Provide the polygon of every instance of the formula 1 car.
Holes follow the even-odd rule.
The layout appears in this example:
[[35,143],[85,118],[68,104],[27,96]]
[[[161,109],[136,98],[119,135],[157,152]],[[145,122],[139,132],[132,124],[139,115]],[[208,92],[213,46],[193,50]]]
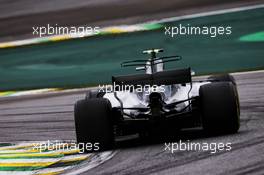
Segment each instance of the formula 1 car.
[[150,59],[129,61],[121,63],[121,67],[136,66],[136,70],[144,70],[146,74],[138,74],[112,77],[112,86],[88,91],[85,99],[76,102],[74,110],[77,142],[82,143],[99,143],[101,151],[112,148],[115,142],[115,137],[137,133],[153,133],[155,130],[159,132],[158,128],[166,129],[170,128],[175,129],[201,127],[206,133],[213,134],[228,134],[237,132],[240,125],[240,110],[238,94],[235,79],[229,74],[211,76],[207,79],[196,81],[192,80],[192,72],[190,68],[171,70],[164,70],[164,63],[181,60],[182,56],[172,56],[156,57],[157,53],[162,52],[162,49],[153,49],[142,52],[150,55]]

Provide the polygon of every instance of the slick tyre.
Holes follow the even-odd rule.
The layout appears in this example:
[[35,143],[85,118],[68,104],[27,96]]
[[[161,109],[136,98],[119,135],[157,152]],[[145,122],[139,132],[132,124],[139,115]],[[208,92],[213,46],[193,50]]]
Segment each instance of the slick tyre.
[[85,150],[88,151],[100,151],[110,149],[113,147],[114,141],[114,134],[113,130],[111,104],[108,99],[100,98],[93,98],[91,99],[86,99],[78,101],[75,105],[74,111],[75,123],[77,142],[80,143],[86,143],[84,144],[91,143],[94,147],[94,144],[97,144],[94,150]]
[[228,134],[235,133],[239,130],[240,122],[239,102],[236,91],[236,87],[233,83],[229,82],[215,82],[213,83],[207,84],[200,87],[199,92],[201,105],[202,121],[203,129],[209,134]]
[[[208,78],[209,82],[211,79],[211,81],[222,82],[232,82],[232,83],[235,87],[235,91],[237,99],[239,102],[239,97],[237,89],[237,85],[235,80],[233,76],[229,74],[220,74],[218,75],[213,75]],[[238,102],[239,114],[240,116],[240,105]]]

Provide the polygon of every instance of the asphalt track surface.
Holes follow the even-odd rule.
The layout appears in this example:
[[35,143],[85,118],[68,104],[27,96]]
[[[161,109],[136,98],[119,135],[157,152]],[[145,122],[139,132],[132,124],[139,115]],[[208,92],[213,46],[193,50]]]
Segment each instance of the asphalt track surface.
[[[137,139],[137,138],[124,141],[118,143],[118,153],[110,160],[83,174],[202,174],[264,174],[264,149],[263,151],[264,143],[264,90],[264,72],[260,71],[253,73],[245,73],[234,75],[238,85],[238,90],[240,98],[241,110],[241,126],[238,134],[214,137],[207,137],[199,130],[189,130],[178,133],[176,137],[165,140],[158,139],[153,142],[144,142]],[[62,93],[50,95],[39,96],[9,97],[0,99],[0,121],[1,125],[0,130],[0,141],[4,142],[52,140],[70,140],[75,139],[73,112],[73,106],[76,101],[84,97],[84,91],[77,92],[71,93]],[[179,140],[200,143],[226,143],[230,142],[233,145],[231,151],[223,151],[213,154],[208,151],[177,151],[173,153],[165,150],[164,142],[179,142]]]

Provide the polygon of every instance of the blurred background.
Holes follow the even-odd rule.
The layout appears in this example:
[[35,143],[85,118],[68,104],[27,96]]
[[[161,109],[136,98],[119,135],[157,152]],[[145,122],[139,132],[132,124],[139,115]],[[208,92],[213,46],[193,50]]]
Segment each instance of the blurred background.
[[[57,0],[0,0],[0,91],[28,89],[51,88],[67,88],[93,86],[105,83],[110,83],[112,75],[136,73],[134,68],[120,68],[120,62],[145,57],[141,53],[144,49],[155,48],[163,48],[165,51],[164,55],[178,54],[184,58],[181,62],[167,64],[168,69],[184,67],[191,67],[199,75],[217,73],[264,69],[264,13],[264,0],[199,0],[195,1],[177,0],[164,1],[154,0]],[[97,26],[101,28],[112,27],[107,34],[74,39],[39,38],[32,34],[34,26],[48,26],[46,24],[62,26]],[[213,38],[201,35],[194,35],[171,37],[165,35],[164,26],[176,26],[180,24],[189,24],[193,26],[232,26],[232,34]],[[174,18],[194,14],[200,14],[196,17],[180,18]],[[216,12],[223,9],[220,15],[215,13],[202,15],[201,13]],[[237,9],[232,12],[225,10],[232,8]],[[120,25],[126,25],[126,29],[120,28]],[[244,8],[249,6],[253,8]]]

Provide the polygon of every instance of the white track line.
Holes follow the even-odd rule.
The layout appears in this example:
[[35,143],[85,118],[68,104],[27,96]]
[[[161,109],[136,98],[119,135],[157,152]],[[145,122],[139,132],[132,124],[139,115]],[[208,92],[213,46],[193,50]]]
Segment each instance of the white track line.
[[[19,170],[11,171],[0,171],[0,175],[12,174],[15,175],[29,175],[46,173],[49,174],[62,172],[71,175],[79,174],[97,166],[110,159],[115,155],[117,151],[108,151],[94,154],[87,154],[67,155],[63,156],[65,157],[51,158],[39,158],[35,159],[25,158],[20,159],[18,154],[20,151],[16,152],[17,150],[15,149],[22,149],[23,152],[24,151],[28,151],[28,149],[32,148],[32,146],[34,142],[25,143],[27,142],[20,142],[15,145],[9,146],[5,146],[1,147],[2,149],[0,152],[0,157],[3,156],[15,156],[14,158],[8,159],[0,159],[0,163],[8,163],[12,164],[21,163],[27,163],[31,164],[38,163],[47,163],[51,165],[53,164],[60,163],[83,161],[82,163],[74,165],[70,165],[63,167],[53,167],[55,168],[44,167],[43,169],[37,170],[29,170],[23,171]],[[57,153],[61,154],[61,150],[56,150],[48,152],[42,152],[44,153],[42,154]],[[34,155],[38,155],[42,153],[34,153]],[[51,143],[57,143],[57,141],[55,141]],[[8,154],[10,153],[17,153],[17,154]],[[25,155],[29,155],[26,152]],[[42,142],[40,143],[44,143],[46,142]],[[29,153],[30,155],[33,154]],[[7,154],[2,154],[5,153]]]
[[73,175],[80,174],[86,172],[91,169],[98,166],[108,160],[112,158],[117,152],[118,151],[105,151],[107,152],[103,152],[91,158],[92,159],[87,162],[88,163],[84,163],[79,167],[77,166],[75,167],[79,169],[77,169],[67,173],[64,174],[66,175]]
[[33,159],[27,158],[29,159],[24,158],[20,159],[22,158],[5,159],[0,159],[0,163],[52,163],[54,164],[60,162],[64,163],[65,162],[73,162],[82,161],[88,158],[89,158],[90,155],[86,154],[77,154],[79,155],[74,155],[66,156],[58,158],[41,158]]
[[249,74],[260,73],[264,73],[264,70],[255,70],[257,71],[252,71],[238,72],[231,73],[229,74],[236,75],[240,75]]
[[[260,73],[264,73],[264,70],[255,70],[257,71],[252,71],[238,72],[232,72],[234,73],[230,72],[229,74],[234,75],[240,75],[253,74]],[[206,78],[212,75],[217,75],[215,74],[208,74],[206,75],[199,75],[192,77],[194,78],[198,78],[198,79],[202,78]],[[219,74],[221,74],[220,72]]]
[[243,11],[251,10],[255,9],[264,8],[264,4],[258,4],[260,5],[256,5],[240,7],[225,9],[212,11],[206,12],[197,13],[188,15],[178,16],[174,17],[164,18],[160,20],[154,20],[142,23],[142,24],[157,23],[161,23],[172,22],[186,19],[190,19],[195,18],[209,16],[218,15],[228,13],[238,12]]

